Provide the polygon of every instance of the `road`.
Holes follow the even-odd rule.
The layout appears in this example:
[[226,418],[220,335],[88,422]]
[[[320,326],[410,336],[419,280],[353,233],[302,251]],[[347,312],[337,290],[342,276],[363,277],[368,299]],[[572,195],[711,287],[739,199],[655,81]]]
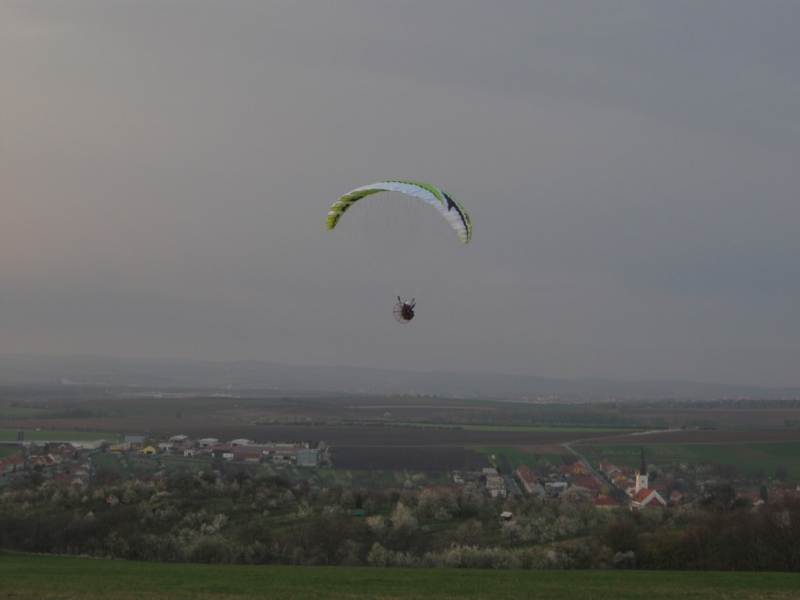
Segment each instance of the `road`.
[[562,447],[576,457],[579,462],[587,469],[588,474],[594,477],[599,481],[603,482],[609,486],[609,495],[619,502],[626,504],[630,504],[630,499],[624,490],[620,490],[605,474],[595,469],[588,459],[571,447],[571,443],[592,441],[599,438],[589,438],[580,440],[573,440],[573,442],[566,442],[562,444]]

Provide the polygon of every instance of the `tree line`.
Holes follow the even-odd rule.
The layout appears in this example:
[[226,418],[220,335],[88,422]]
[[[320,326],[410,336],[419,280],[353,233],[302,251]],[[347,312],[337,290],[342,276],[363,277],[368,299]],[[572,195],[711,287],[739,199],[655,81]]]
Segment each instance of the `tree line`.
[[[0,548],[9,551],[62,554],[161,562],[488,568],[731,570],[800,571],[800,499],[785,498],[756,507],[740,499],[729,485],[717,485],[698,501],[665,509],[648,509],[637,512],[622,507],[611,511],[595,508],[587,491],[572,487],[559,499],[544,500],[523,496],[492,500],[477,484],[449,490],[364,490],[335,486],[324,490],[276,476],[260,477],[241,470],[227,477],[211,470],[196,474],[89,486],[85,489],[63,486],[33,475],[5,488],[0,497]],[[500,514],[511,511],[513,518],[503,520]]]

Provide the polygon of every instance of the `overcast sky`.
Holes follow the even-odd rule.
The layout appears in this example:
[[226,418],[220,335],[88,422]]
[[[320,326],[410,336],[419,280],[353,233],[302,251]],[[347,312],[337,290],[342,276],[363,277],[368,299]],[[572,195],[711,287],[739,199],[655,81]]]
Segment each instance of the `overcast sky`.
[[[167,357],[375,367],[427,371],[475,371],[574,378],[669,379],[779,386],[800,385],[800,7],[799,1],[498,1],[264,0],[0,1],[0,353],[98,354],[125,357]],[[342,193],[388,177],[431,181],[454,195],[472,215],[474,240],[453,253],[429,291],[422,290],[415,321],[401,326],[392,319],[393,292],[354,254],[350,238],[323,226],[328,208]]]

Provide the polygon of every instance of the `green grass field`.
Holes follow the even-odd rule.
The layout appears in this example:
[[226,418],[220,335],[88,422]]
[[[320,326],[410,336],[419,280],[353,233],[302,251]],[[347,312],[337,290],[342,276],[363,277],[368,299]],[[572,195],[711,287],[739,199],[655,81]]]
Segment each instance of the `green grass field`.
[[19,453],[19,446],[4,446],[0,448],[0,459],[10,455]]
[[[561,456],[553,454],[538,454],[528,453],[521,451],[517,448],[509,446],[472,446],[470,449],[480,453],[486,454],[495,464],[499,464],[501,454],[505,455],[509,463],[510,468],[513,469],[522,464],[526,465],[532,468],[544,468],[546,463],[558,466],[564,464]],[[564,454],[568,454],[565,449]]]
[[98,453],[91,458],[96,468],[103,474],[110,474],[124,479],[129,475],[119,455],[110,453],[106,454]]
[[45,408],[22,406],[2,406],[0,409],[0,419],[30,419],[47,416],[51,411]]
[[[59,430],[48,429],[36,430],[26,429],[24,432],[25,441],[88,441],[107,440],[113,442],[119,439],[119,435],[115,433],[105,432],[83,431]],[[16,441],[18,433],[17,429],[0,429],[0,441]]]
[[589,571],[523,571],[428,569],[406,569],[216,565],[145,563],[78,558],[4,554],[0,553],[0,599],[72,600],[155,600],[159,599],[244,600],[268,598],[272,600],[367,599],[477,599],[481,598],[571,600],[675,600],[786,600],[797,597],[800,575],[779,573]]
[[692,464],[707,462],[718,464],[733,464],[744,476],[752,476],[757,470],[761,470],[768,476],[772,476],[779,467],[785,468],[789,479],[800,480],[800,442],[776,442],[772,443],[711,444],[655,444],[639,446],[629,445],[598,445],[576,446],[578,450],[595,465],[602,459],[606,459],[617,465],[638,466],[642,448],[649,463],[662,464],[684,462]]

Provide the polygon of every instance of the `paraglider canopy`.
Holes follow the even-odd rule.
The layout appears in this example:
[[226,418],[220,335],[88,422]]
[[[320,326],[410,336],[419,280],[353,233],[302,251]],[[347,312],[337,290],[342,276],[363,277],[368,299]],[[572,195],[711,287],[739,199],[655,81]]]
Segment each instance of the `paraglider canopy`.
[[381,192],[393,191],[417,197],[432,205],[446,218],[458,235],[462,243],[468,243],[472,236],[472,226],[469,216],[462,206],[451,196],[441,189],[426,183],[410,181],[392,180],[377,183],[355,189],[341,197],[333,205],[329,211],[326,223],[326,229],[334,229],[342,215],[356,202],[367,196]]

